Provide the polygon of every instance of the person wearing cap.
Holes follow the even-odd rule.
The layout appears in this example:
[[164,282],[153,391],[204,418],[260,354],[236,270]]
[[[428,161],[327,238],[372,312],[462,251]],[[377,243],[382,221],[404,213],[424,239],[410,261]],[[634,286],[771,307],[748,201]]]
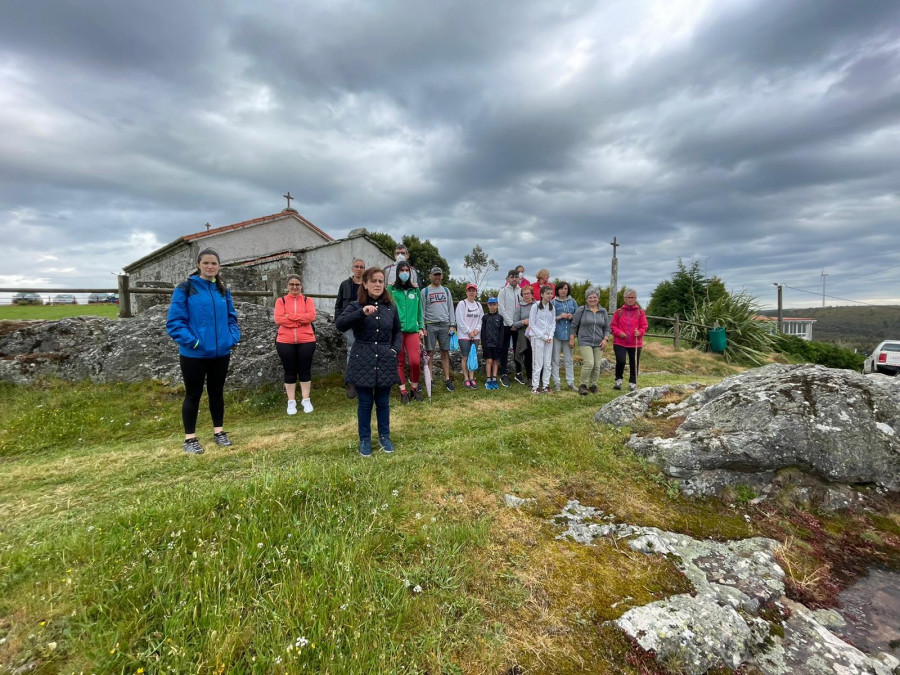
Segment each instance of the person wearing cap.
[[488,299],[488,313],[482,317],[481,328],[481,341],[483,356],[485,360],[487,379],[484,387],[489,390],[496,390],[500,388],[497,380],[498,368],[502,352],[508,352],[508,338],[503,342],[507,333],[503,317],[498,311],[499,304],[496,296]]
[[[498,300],[499,314],[503,317],[504,327],[504,335],[502,341],[502,348],[500,352],[499,369],[500,383],[505,387],[509,387],[508,366],[509,347],[511,340],[515,348],[517,333],[512,327],[514,320],[515,309],[521,300],[521,293],[519,283],[519,273],[514,269],[508,272],[505,285],[498,293]],[[514,361],[516,365],[516,380],[520,382],[522,378],[518,364]]]
[[454,391],[450,366],[450,335],[456,332],[456,318],[452,296],[448,288],[443,285],[443,271],[438,265],[430,269],[430,284],[421,290],[421,296],[425,326],[426,348],[433,363],[435,348],[440,349],[445,385],[448,391]]
[[470,371],[467,363],[469,354],[473,346],[477,351],[477,343],[480,339],[481,321],[484,314],[481,303],[477,301],[477,286],[471,283],[466,286],[466,297],[459,302],[456,309],[456,322],[459,332],[459,341],[461,357],[461,367],[463,372],[466,389],[476,389],[475,373]]
[[410,282],[413,287],[420,288],[418,272],[411,262],[408,249],[404,244],[400,243],[395,248],[395,263],[387,266],[384,269],[386,284],[391,285],[396,284],[397,264],[401,261],[407,261],[410,266]]

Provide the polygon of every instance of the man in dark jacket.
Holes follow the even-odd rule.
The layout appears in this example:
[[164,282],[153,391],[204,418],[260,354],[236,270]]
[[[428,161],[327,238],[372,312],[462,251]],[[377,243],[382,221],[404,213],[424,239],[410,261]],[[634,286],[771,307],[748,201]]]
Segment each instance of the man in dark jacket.
[[[349,304],[357,301],[359,287],[362,281],[362,277],[366,267],[362,258],[354,258],[352,265],[352,276],[342,282],[339,288],[335,305],[334,316],[335,322]],[[344,334],[347,346],[347,355],[348,363],[351,348],[355,339],[352,330],[346,330]],[[356,395],[355,386],[347,381],[346,388],[347,397],[353,399]]]

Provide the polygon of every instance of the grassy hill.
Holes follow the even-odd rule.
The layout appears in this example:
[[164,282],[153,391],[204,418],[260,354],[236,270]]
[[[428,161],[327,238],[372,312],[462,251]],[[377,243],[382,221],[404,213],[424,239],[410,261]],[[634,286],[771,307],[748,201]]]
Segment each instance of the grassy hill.
[[[883,560],[900,534],[897,518],[872,511],[820,518],[765,503],[753,508],[749,489],[726,501],[683,498],[672,482],[624,448],[629,432],[594,425],[593,412],[616,395],[607,374],[597,395],[560,394],[536,397],[521,385],[499,391],[436,391],[433,402],[403,406],[392,400],[392,433],[398,453],[363,459],[356,452],[355,402],[346,400],[339,377],[313,382],[314,414],[286,417],[281,386],[227,394],[226,424],[236,445],[222,450],[212,445],[208,416],[202,410],[199,431],[208,453],[189,457],[180,452],[180,391],[155,384],[99,385],[51,382],[25,387],[0,385],[0,672],[433,673],[648,673],[647,658],[607,624],[629,608],[687,590],[685,579],[666,558],[637,555],[608,541],[591,548],[557,540],[549,520],[571,497],[614,514],[618,521],[682,531],[696,537],[733,538],[761,535],[792,541],[781,553],[789,560],[789,585],[827,605],[832,591],[853,577],[830,578],[842,570],[826,557],[829,550],[851,551],[865,537],[866,555]],[[716,380],[737,370],[713,355],[655,345],[646,348],[641,385]],[[504,506],[504,493],[537,499],[521,512]]]
[[[840,307],[811,308],[784,310],[783,316],[788,317],[814,318],[818,321],[813,325],[813,339],[817,341],[837,343],[843,346],[855,348],[863,353],[869,353],[884,339],[900,339],[900,306],[838,306]],[[768,316],[777,316],[777,311],[770,310],[762,313]]]

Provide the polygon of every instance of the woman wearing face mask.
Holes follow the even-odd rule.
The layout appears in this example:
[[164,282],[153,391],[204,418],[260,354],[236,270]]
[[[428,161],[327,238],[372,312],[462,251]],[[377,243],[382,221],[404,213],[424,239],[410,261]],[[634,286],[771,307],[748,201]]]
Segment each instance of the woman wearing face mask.
[[355,339],[347,366],[346,381],[355,385],[357,393],[358,413],[359,453],[366,458],[372,454],[371,433],[371,417],[373,406],[375,407],[380,445],[386,453],[392,453],[395,449],[390,437],[390,388],[398,382],[397,359],[402,344],[402,333],[399,315],[384,281],[384,271],[374,266],[364,272],[357,300],[348,305],[335,323],[339,331],[353,330]]
[[396,284],[397,264],[405,260],[410,266],[410,282],[413,287],[419,288],[420,286],[418,273],[411,261],[409,252],[406,246],[402,244],[397,244],[395,251],[395,263],[384,268],[385,278],[386,285],[391,285]]
[[279,326],[276,339],[276,350],[284,368],[284,385],[288,400],[287,405],[287,415],[297,414],[297,403],[295,398],[296,384],[299,378],[302,398],[301,403],[304,413],[313,413],[313,406],[310,399],[311,377],[311,365],[316,346],[316,338],[313,328],[313,323],[316,318],[315,302],[302,295],[302,283],[299,275],[289,275],[288,280],[288,294],[276,301],[274,311],[274,321]]
[[[401,349],[398,355],[398,373],[400,380],[401,404],[408,404],[411,398],[417,401],[424,401],[419,386],[421,363],[421,340],[424,335],[424,323],[422,302],[419,292],[411,283],[410,263],[404,260],[397,263],[396,267],[397,281],[389,287],[393,300],[399,314],[403,336]],[[405,363],[407,355],[410,363],[410,392],[406,390]]]
[[204,249],[198,254],[198,270],[177,286],[173,293],[166,323],[167,334],[179,345],[180,364],[185,386],[185,396],[182,408],[182,418],[185,434],[183,451],[190,454],[200,454],[205,452],[195,434],[200,402],[205,384],[207,392],[214,433],[213,439],[216,445],[225,447],[233,445],[223,428],[224,412],[224,386],[230,361],[231,350],[240,341],[241,333],[237,323],[237,316],[231,296],[219,274],[220,262],[217,252],[212,249]]

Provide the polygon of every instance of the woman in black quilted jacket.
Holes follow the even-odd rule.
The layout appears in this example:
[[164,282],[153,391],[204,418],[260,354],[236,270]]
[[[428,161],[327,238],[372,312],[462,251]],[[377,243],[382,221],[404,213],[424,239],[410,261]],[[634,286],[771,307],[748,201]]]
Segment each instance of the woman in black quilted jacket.
[[348,360],[345,381],[356,386],[358,406],[358,429],[360,442],[359,453],[366,458],[372,454],[371,433],[371,412],[375,406],[379,440],[382,449],[387,453],[394,452],[394,447],[390,438],[390,392],[392,385],[400,383],[397,366],[397,356],[401,348],[402,330],[398,312],[386,287],[384,273],[380,268],[372,267],[364,271],[358,295],[358,301],[350,303],[336,320],[337,329],[342,332],[352,330],[355,338]]

